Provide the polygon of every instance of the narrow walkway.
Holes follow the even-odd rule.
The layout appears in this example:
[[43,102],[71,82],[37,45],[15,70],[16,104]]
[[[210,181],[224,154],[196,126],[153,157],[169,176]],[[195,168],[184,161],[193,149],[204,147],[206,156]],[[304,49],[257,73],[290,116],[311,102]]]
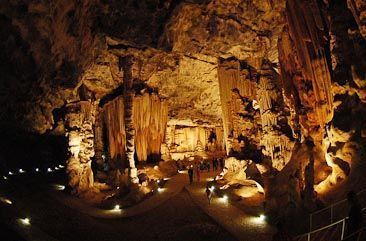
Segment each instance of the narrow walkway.
[[85,203],[80,199],[65,194],[57,193],[54,194],[54,198],[67,206],[89,216],[100,218],[121,218],[130,217],[142,214],[150,210],[155,208],[171,198],[182,191],[185,185],[188,184],[188,179],[187,174],[181,174],[179,173],[171,178],[163,189],[149,198],[138,204],[128,208],[119,210],[105,210],[96,208],[89,205]]
[[202,177],[202,181],[199,183],[194,183],[191,185],[187,185],[186,188],[191,196],[195,203],[199,206],[212,218],[223,227],[236,237],[239,241],[267,241],[271,240],[274,230],[272,227],[258,217],[250,216],[245,213],[241,210],[232,205],[230,205],[228,201],[223,198],[213,196],[211,204],[209,204],[206,196],[205,189],[206,180],[209,176],[205,173]]

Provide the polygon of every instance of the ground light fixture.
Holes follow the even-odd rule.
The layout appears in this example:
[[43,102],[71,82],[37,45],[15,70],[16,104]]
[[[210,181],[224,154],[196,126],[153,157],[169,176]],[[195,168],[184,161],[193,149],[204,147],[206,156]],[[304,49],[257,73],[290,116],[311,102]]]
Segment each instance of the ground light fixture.
[[19,173],[24,173],[26,172],[22,169],[19,169]]
[[47,172],[52,172],[52,170],[53,169],[49,168],[48,167]]
[[20,222],[24,225],[29,226],[30,224],[30,220],[27,216],[27,218],[19,219]]
[[222,197],[224,201],[227,201],[228,200],[228,196],[227,195],[223,195],[223,197]]
[[9,175],[13,175],[13,174],[10,170],[8,173]]
[[3,176],[3,179],[5,180],[9,179],[5,176]]
[[119,206],[118,204],[114,206],[113,210],[120,210],[120,204]]
[[264,222],[266,220],[266,216],[264,214],[260,214],[259,219],[259,221]]
[[12,201],[6,198],[2,197],[0,197],[0,201],[6,204],[11,205],[12,205]]
[[54,184],[53,187],[54,189],[60,191],[65,190],[65,186],[63,185],[58,184]]
[[38,172],[39,172],[39,168],[36,168],[35,171]]

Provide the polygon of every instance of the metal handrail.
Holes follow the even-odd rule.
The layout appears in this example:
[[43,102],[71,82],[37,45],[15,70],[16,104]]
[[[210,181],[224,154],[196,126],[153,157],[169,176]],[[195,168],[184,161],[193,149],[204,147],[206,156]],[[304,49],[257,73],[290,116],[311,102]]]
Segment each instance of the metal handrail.
[[[313,217],[313,216],[326,210],[330,209],[331,214],[330,215],[330,223],[334,222],[333,221],[333,207],[339,204],[347,201],[347,199],[343,199],[343,200],[338,201],[324,208],[311,213],[310,212],[309,225],[309,231],[312,231]],[[363,189],[357,193],[357,197],[358,196],[362,193],[366,191],[366,189]]]
[[[315,230],[308,232],[304,234],[298,235],[296,238],[300,240],[301,238],[306,237],[307,237],[307,240],[310,241],[311,239],[311,235],[320,231],[322,231],[337,225],[341,223],[342,223],[342,229],[341,236],[341,240],[347,240],[343,238],[345,233],[345,228],[346,220],[350,217],[346,217],[340,220],[330,224],[326,226],[324,226]],[[366,229],[366,227],[363,227],[362,229],[352,234],[345,238],[347,238],[348,238],[356,233],[361,231],[364,229]],[[366,209],[366,208],[363,208],[362,211],[365,211]]]
[[348,217],[347,217],[343,219],[328,225],[317,229],[307,233],[298,236],[295,238],[300,239],[304,237],[307,237],[307,240],[310,241],[311,235],[320,231],[322,231],[337,225],[341,223],[342,223],[342,231],[341,238],[343,239],[345,228],[345,222]]

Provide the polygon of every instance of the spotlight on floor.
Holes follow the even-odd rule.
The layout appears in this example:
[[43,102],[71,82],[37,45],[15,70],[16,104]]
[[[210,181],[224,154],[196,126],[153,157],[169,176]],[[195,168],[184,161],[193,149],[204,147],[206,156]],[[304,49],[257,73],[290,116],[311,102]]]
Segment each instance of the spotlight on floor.
[[263,214],[262,213],[259,217],[259,221],[262,222],[264,222],[266,220],[266,216]]
[[53,188],[56,190],[60,191],[65,190],[65,186],[63,185],[57,184],[53,184]]
[[19,220],[22,224],[27,226],[30,225],[30,219],[29,218],[25,218],[23,219],[19,219]]
[[224,201],[228,201],[228,197],[229,196],[225,195],[222,197]]
[[59,170],[59,168],[57,167],[53,168],[56,170]]
[[163,192],[164,190],[164,189],[159,187],[157,190],[159,191],[157,192]]
[[19,173],[24,173],[26,172],[22,169],[19,169]]
[[3,179],[5,180],[9,179],[5,176],[3,176]]
[[10,170],[8,173],[9,175],[13,175],[13,174]]
[[59,168],[64,168],[64,166],[63,165],[59,165]]
[[52,170],[53,169],[49,168],[48,167],[47,172],[52,172]]
[[115,205],[113,209],[114,210],[118,211],[117,210],[119,211],[120,209],[120,205]]
[[0,197],[0,201],[6,204],[11,205],[12,205],[12,201],[6,198]]

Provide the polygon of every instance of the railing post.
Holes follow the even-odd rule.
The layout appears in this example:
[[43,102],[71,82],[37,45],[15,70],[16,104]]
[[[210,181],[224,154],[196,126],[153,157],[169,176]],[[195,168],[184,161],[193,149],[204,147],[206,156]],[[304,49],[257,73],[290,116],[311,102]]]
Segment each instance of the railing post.
[[342,222],[342,227],[341,240],[345,239],[344,238],[345,228],[345,224],[346,218],[344,218]]
[[307,241],[311,241],[311,233],[308,233],[307,237]]

